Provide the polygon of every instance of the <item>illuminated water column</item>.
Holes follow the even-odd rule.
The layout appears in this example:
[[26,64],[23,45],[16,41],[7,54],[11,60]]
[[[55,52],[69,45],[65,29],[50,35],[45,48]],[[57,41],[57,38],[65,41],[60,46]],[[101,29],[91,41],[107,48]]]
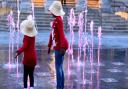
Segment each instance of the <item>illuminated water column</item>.
[[102,28],[100,27],[98,27],[98,65],[100,65],[100,56],[101,44],[101,40],[102,32]]
[[91,38],[91,43],[90,54],[90,58],[91,66],[92,66],[94,61],[93,60],[93,56],[94,44],[94,23],[95,22],[91,21],[90,26]]
[[85,31],[84,29],[85,35],[86,37],[87,25],[87,15],[88,9],[87,4],[87,0],[85,0],[85,5],[84,18],[84,27]]
[[84,28],[83,30],[84,22],[84,17],[83,19],[84,15],[83,17],[83,12],[81,12],[78,17],[78,28],[79,26],[78,33],[78,65],[80,65],[80,61],[82,53],[81,55],[82,51],[83,41],[83,38],[82,40],[83,36],[83,32]]
[[13,61],[14,59],[13,55],[14,57],[13,53],[14,55],[14,45],[15,41],[14,43],[15,39],[15,25],[13,15],[13,11],[10,11],[10,13],[7,17],[9,29],[9,64],[8,62],[9,70],[12,66],[10,65],[15,62]]
[[70,14],[68,18],[68,23],[70,31],[70,39],[69,43],[68,56],[69,54],[68,58],[69,56],[68,60],[69,58],[68,63],[68,70],[69,76],[71,72],[70,69],[71,62],[74,62],[73,47],[75,39],[74,41],[74,28],[73,28],[76,24],[76,19],[74,11],[74,9],[71,9],[70,12]]
[[[19,40],[20,28],[19,29],[20,21],[20,2],[21,1],[17,0],[17,22],[16,26],[17,30],[16,40],[16,44],[17,50],[19,47]],[[17,77],[19,77],[19,71],[18,67],[19,65],[18,60],[18,56],[17,58]]]

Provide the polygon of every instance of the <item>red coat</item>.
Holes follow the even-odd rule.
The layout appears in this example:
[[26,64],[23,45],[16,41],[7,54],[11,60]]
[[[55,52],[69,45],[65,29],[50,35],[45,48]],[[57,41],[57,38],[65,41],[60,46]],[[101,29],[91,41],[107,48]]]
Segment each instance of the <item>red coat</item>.
[[52,28],[52,32],[51,32],[48,46],[50,49],[53,45],[54,50],[60,50],[60,48],[63,48],[67,50],[68,48],[68,42],[65,36],[64,31],[63,21],[61,17],[59,16],[57,16],[53,22]]
[[28,66],[33,67],[36,65],[37,59],[36,54],[35,41],[35,37],[29,37],[25,35],[23,40],[23,44],[21,48],[17,51],[19,55],[20,54],[23,52],[24,52],[23,64]]

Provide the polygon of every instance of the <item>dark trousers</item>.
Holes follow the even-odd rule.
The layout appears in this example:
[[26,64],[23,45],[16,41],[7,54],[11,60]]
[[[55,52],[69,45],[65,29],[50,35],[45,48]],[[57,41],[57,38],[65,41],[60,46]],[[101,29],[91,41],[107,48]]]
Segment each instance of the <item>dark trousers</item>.
[[57,80],[56,78],[57,82],[57,89],[64,89],[64,78],[63,65],[64,56],[61,55],[59,51],[55,51],[55,58],[56,72],[56,76]]
[[62,5],[66,4],[66,0],[61,0]]
[[28,76],[29,76],[30,82],[30,87],[34,87],[34,71],[35,67],[31,67],[24,65],[24,75],[23,80],[24,84],[24,88],[28,88],[27,87]]

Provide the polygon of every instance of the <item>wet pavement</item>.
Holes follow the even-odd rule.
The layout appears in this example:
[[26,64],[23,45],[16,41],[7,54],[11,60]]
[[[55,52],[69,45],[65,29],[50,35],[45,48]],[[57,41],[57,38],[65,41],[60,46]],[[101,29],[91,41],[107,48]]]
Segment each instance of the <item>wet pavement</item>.
[[[77,54],[78,54],[77,50],[74,50],[74,59],[68,59],[68,54],[66,54],[64,63],[65,77],[65,89],[128,89],[128,83],[127,85],[128,79],[128,49],[101,49],[100,60],[100,65],[97,64],[97,51],[95,48],[94,53],[94,58],[93,63],[90,63],[89,53],[88,52],[85,60],[82,56],[79,63],[77,62],[78,58]],[[21,60],[22,57],[20,55],[18,67],[15,59],[10,61],[13,63],[10,67],[7,65],[8,61],[8,50],[0,50],[0,64],[0,89],[23,89],[23,85],[22,78],[23,71],[22,67]],[[35,89],[56,89],[55,86],[56,84],[54,66],[54,59],[50,60],[49,59],[47,54],[47,50],[37,50],[38,52],[38,64],[36,67],[34,77],[35,75]]]
[[[127,85],[128,79],[128,45],[127,47],[128,40],[128,36],[125,34],[102,34],[102,37],[101,44],[102,42],[101,49],[98,49],[98,40],[97,33],[95,33],[94,38],[93,58],[93,62],[90,57],[91,53],[89,48],[88,47],[86,51],[86,55],[85,57],[83,50],[81,53],[82,56],[80,58],[78,63],[78,61],[79,55],[78,57],[78,52],[77,41],[78,37],[77,32],[75,32],[75,36],[74,57],[72,60],[70,55],[67,53],[65,56],[64,64],[65,78],[65,89],[128,89],[128,83]],[[19,57],[18,62],[19,63],[17,66],[17,60],[12,57],[11,62],[11,66],[8,66],[9,57],[8,53],[8,42],[9,44],[8,35],[9,37],[8,32],[0,32],[0,61],[0,89],[23,89],[23,84],[22,80],[23,70],[21,62],[22,58],[22,56]],[[38,59],[38,63],[35,70],[35,89],[55,89],[56,83],[56,79],[54,66],[54,58],[50,60],[48,53],[47,55],[47,50],[48,36],[50,32],[51,31],[42,31],[38,33],[36,45],[37,44]],[[99,58],[100,62],[99,66],[98,63],[98,50],[100,50]],[[68,39],[69,37],[69,32],[65,32],[65,33]],[[22,42],[22,35],[20,35],[20,45]],[[88,34],[89,39],[91,35]]]

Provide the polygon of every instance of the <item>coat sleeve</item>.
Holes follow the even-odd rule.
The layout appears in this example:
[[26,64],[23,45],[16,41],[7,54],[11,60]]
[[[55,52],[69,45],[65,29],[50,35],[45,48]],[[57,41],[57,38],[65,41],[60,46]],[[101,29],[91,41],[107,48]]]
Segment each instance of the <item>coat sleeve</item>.
[[64,28],[62,19],[58,19],[57,21],[58,23],[57,27],[58,27],[59,36],[60,42],[60,46],[61,48],[65,48],[64,39],[65,35],[64,37]]
[[52,33],[50,33],[49,44],[48,42],[48,47],[51,48],[52,44]]
[[28,42],[29,44],[28,40],[29,42],[29,38],[25,37],[23,43],[22,47],[17,50],[18,54],[19,55],[28,48]]

